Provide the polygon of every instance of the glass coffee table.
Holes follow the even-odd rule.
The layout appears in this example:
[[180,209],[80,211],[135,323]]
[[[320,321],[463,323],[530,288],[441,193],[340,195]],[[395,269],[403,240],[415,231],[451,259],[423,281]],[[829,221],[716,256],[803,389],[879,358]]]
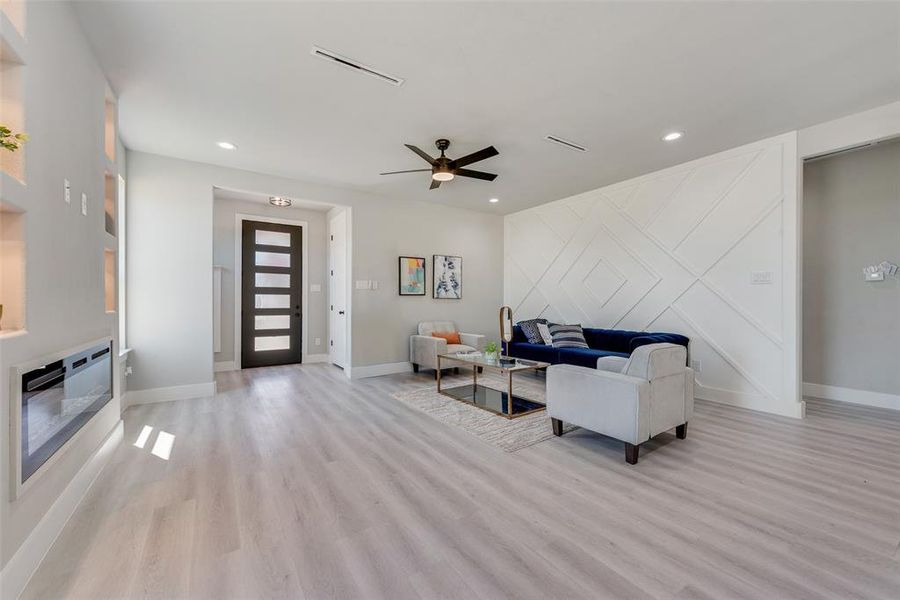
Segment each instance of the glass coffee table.
[[[507,418],[512,419],[545,409],[545,404],[513,394],[513,374],[528,371],[534,372],[550,367],[549,363],[502,356],[497,359],[489,360],[481,353],[465,354],[441,354],[437,356],[437,389],[439,393]],[[441,368],[457,367],[466,364],[472,368],[473,379],[471,384],[441,389]],[[506,391],[498,390],[478,383],[479,369],[497,372],[506,377]]]

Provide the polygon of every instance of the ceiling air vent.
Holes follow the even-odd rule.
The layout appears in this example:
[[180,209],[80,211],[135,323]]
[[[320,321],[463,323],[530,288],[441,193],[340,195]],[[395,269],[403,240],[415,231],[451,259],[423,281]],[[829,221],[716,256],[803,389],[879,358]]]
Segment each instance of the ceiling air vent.
[[587,148],[578,144],[553,135],[548,135],[544,138],[549,141],[563,146],[571,150],[582,152],[586,152]]
[[404,83],[404,79],[390,75],[358,62],[354,60],[325,49],[313,45],[311,52],[312,55],[338,64],[356,71],[373,77],[396,86],[400,86]]

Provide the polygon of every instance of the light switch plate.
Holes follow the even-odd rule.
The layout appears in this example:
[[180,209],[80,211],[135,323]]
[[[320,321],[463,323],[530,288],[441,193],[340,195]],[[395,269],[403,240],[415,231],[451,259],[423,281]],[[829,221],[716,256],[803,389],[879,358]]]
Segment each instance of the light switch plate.
[[315,338],[315,345],[317,346],[321,345],[321,338],[317,338],[319,337]]
[[65,178],[64,183],[64,199],[67,204],[71,204],[71,186],[69,180]]
[[764,284],[773,284],[774,275],[772,271],[752,271],[751,274],[751,284],[757,285]]
[[877,272],[865,272],[864,275],[866,281],[884,281],[884,274],[881,270]]
[[81,211],[84,216],[88,215],[87,214],[87,197],[86,193],[82,193],[81,198]]
[[371,289],[374,290],[378,290],[378,281],[376,280],[372,280],[371,283]]

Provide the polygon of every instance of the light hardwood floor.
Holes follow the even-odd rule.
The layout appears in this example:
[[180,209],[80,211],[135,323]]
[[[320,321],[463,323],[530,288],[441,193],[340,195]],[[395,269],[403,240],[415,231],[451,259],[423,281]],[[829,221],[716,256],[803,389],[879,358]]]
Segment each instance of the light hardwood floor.
[[[602,598],[900,598],[900,413],[812,400],[804,422],[699,402],[686,441],[665,433],[647,445],[637,466],[624,464],[622,444],[582,430],[509,454],[456,428],[438,422],[390,398],[395,391],[433,385],[429,375],[397,375],[348,383],[334,366],[312,365],[220,374],[216,398],[139,406],[127,410],[125,439],[27,587],[24,598],[385,598],[389,599]],[[159,430],[176,436],[169,461],[150,454]],[[132,445],[145,425],[155,429],[143,450]]]

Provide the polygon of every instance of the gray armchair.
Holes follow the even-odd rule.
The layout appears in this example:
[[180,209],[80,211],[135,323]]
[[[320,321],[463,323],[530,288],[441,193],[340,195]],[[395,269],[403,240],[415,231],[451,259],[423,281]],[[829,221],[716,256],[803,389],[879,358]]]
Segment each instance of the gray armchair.
[[694,371],[685,366],[687,355],[685,346],[664,343],[647,345],[636,348],[630,358],[614,360],[599,359],[597,369],[561,364],[549,367],[547,373],[547,412],[551,418],[554,434],[562,435],[564,421],[625,442],[626,460],[629,464],[637,464],[640,444],[660,433],[675,428],[677,438],[684,439],[693,410]]
[[420,367],[431,369],[437,369],[437,355],[465,351],[483,351],[485,343],[485,336],[476,334],[460,333],[461,344],[448,344],[445,339],[431,336],[432,332],[454,332],[459,331],[452,321],[427,321],[419,323],[416,335],[410,336],[410,361],[413,365],[414,372],[418,372]]

